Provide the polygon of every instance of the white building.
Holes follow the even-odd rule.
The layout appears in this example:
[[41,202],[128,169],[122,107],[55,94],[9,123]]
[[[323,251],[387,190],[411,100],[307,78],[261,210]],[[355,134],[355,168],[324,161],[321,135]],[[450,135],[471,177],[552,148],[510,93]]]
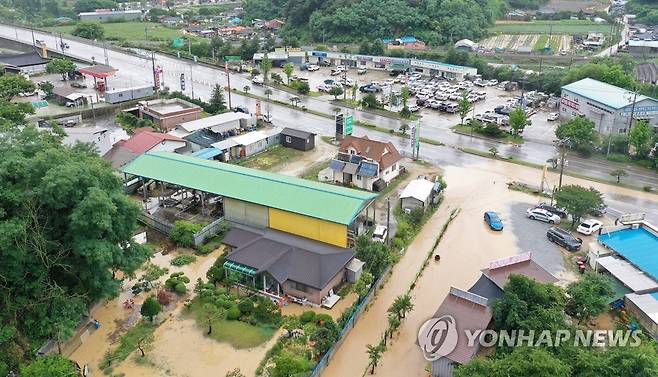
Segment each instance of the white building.
[[280,136],[281,128],[273,128],[262,130],[249,132],[220,141],[211,145],[221,152],[221,160],[226,161],[248,157],[280,143]]
[[99,155],[102,156],[106,154],[112,147],[112,139],[110,133],[107,128],[97,127],[73,127],[69,128],[64,128],[65,136],[62,141],[63,145],[72,146],[76,144],[76,142],[89,143],[93,144],[96,148]]
[[143,12],[140,10],[114,10],[111,9],[107,10],[98,10],[94,12],[83,12],[78,15],[81,21],[97,21],[101,22],[103,21],[124,20],[128,21],[141,19],[143,16]]
[[560,103],[560,118],[564,120],[572,119],[579,116],[583,116],[594,122],[596,131],[602,134],[619,133],[627,133],[629,129],[631,114],[635,120],[643,119],[648,120],[655,128],[658,124],[658,100],[626,90],[621,88],[589,78],[585,79],[563,86]]
[[423,178],[411,180],[400,195],[400,204],[403,211],[409,211],[418,208],[426,208],[431,204],[434,191],[435,183]]

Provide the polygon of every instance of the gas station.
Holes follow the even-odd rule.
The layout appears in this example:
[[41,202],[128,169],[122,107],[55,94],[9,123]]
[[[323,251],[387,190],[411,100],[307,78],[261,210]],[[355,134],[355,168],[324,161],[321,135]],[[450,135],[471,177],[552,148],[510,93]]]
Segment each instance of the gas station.
[[[87,75],[93,77],[94,81],[94,87],[97,91],[102,92],[106,91],[107,85],[107,78],[113,76],[118,70],[110,66],[106,65],[100,65],[100,64],[78,69],[82,75]],[[97,80],[102,78],[102,81]]]

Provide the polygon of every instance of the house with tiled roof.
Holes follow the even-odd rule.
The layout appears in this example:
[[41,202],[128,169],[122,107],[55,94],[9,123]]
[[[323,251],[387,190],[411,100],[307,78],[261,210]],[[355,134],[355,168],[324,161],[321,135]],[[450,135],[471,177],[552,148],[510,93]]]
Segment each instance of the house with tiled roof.
[[103,157],[105,159],[111,162],[112,166],[116,168],[122,167],[133,160],[137,157],[147,152],[174,152],[186,147],[186,140],[173,135],[157,132],[148,126],[134,130],[134,135],[128,139],[117,142]]
[[333,175],[332,180],[335,182],[353,186],[371,191],[378,191],[385,187],[388,183],[400,174],[400,161],[402,157],[396,147],[390,142],[383,142],[369,139],[367,136],[357,137],[350,135],[341,142],[338,155],[331,161],[330,166]]

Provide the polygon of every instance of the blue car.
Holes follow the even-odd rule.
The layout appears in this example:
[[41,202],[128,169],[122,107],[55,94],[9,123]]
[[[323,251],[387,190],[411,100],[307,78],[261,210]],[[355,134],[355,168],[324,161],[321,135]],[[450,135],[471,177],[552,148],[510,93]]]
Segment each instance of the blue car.
[[489,225],[490,229],[494,230],[495,231],[502,231],[503,229],[503,225],[502,221],[496,212],[490,211],[488,211],[484,213],[484,221]]

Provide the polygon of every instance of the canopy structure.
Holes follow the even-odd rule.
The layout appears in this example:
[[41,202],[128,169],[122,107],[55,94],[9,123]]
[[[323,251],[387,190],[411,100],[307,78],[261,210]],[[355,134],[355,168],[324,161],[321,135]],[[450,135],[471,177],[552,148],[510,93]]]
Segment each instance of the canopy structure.
[[223,266],[227,269],[233,271],[246,275],[251,276],[255,276],[257,269],[237,263],[236,263],[232,261],[226,261]]
[[100,78],[105,79],[114,75],[118,70],[110,66],[104,65],[95,65],[79,69],[80,73],[96,78]]

